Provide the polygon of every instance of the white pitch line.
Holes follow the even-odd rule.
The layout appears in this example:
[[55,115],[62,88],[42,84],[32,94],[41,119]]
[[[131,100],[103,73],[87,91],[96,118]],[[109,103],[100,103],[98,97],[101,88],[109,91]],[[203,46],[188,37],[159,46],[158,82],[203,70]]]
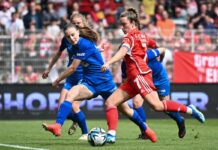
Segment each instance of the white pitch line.
[[50,150],[48,149],[38,148],[28,147],[17,145],[4,144],[0,143],[0,148],[1,146],[4,147],[8,147],[20,149],[33,150]]

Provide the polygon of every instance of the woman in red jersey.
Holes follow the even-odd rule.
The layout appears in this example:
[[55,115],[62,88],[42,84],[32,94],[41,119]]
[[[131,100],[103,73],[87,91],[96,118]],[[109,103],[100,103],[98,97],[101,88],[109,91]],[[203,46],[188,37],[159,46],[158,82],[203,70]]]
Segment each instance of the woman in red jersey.
[[[140,31],[139,28],[140,23],[139,22],[138,15],[135,9],[130,8],[121,14],[120,19],[121,24],[123,32],[126,34],[122,41],[122,45],[117,53],[108,61],[102,66],[102,72],[106,71],[109,67],[109,65],[120,60],[124,58],[126,65],[127,80],[108,98],[105,105],[107,110],[106,115],[109,129],[108,133],[113,136],[113,143],[116,136],[116,131],[118,120],[118,116],[117,107],[122,103],[138,94],[140,94],[143,98],[155,111],[160,112],[164,111],[169,112],[178,112],[190,114],[195,118],[204,124],[205,120],[205,116],[192,105],[188,106],[180,104],[174,101],[168,100],[160,101],[154,85],[153,85],[151,69],[147,66],[147,57],[146,52],[148,48],[156,47],[156,42]],[[153,142],[157,141],[155,133],[148,128],[145,132],[145,135]],[[110,141],[110,139],[107,140]]]

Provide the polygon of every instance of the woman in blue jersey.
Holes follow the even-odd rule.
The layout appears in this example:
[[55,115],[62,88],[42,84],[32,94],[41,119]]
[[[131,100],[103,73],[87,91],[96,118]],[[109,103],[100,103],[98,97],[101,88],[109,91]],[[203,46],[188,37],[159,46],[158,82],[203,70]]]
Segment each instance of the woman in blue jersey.
[[[81,81],[80,81],[78,85],[72,87],[67,93],[63,102],[60,106],[57,116],[55,124],[49,124],[51,125],[43,124],[44,128],[52,133],[57,136],[61,136],[61,129],[63,124],[67,117],[71,113],[72,107],[72,103],[74,104],[75,101],[78,101],[92,98],[100,95],[104,98],[102,99],[106,99],[116,90],[116,86],[112,78],[111,72],[108,69],[105,73],[101,72],[101,67],[104,63],[101,55],[95,44],[97,40],[96,36],[93,36],[94,33],[90,32],[90,28],[79,28],[72,24],[68,24],[64,29],[65,36],[68,41],[72,44],[72,48],[71,53],[73,61],[71,65],[51,84],[55,87],[64,79],[75,72],[78,66],[81,64],[83,69],[83,77]],[[125,113],[131,120],[139,126],[141,130],[145,130],[146,126],[139,116],[134,110],[126,108]],[[78,116],[80,122],[81,120],[85,121],[84,117]],[[73,106],[73,108],[74,112],[77,113],[77,109],[76,111]],[[110,137],[110,135],[107,136]]]
[[[164,55],[165,49],[163,48],[160,48],[156,49],[150,49],[147,51],[148,63],[148,64],[152,71],[152,76],[154,84],[157,89],[157,90],[160,100],[168,100],[171,98],[169,97],[170,91],[170,81],[169,81],[167,73],[165,69],[161,63],[159,59],[160,59],[160,55]],[[185,127],[185,123],[184,119],[180,114],[179,112],[170,112],[165,114],[169,115],[172,119],[174,119],[175,120],[179,129],[178,135],[181,139],[182,138],[185,136],[186,131]],[[144,122],[146,122],[146,116],[143,107],[143,98],[139,95],[138,95],[133,98],[133,107],[138,113]],[[124,62],[123,62],[121,67],[122,71],[122,77],[125,81],[126,77],[126,67]],[[140,136],[138,137],[143,139],[146,138],[142,131],[142,134],[138,135]]]
[[[67,50],[68,56],[69,61],[67,66],[70,66],[71,65],[73,61],[72,57],[72,51],[71,53],[73,47],[71,43],[69,43],[67,39],[64,37],[63,36],[61,43],[61,45],[59,49],[53,57],[48,67],[44,72],[42,76],[43,79],[46,79],[48,76],[51,70],[54,65],[58,60],[62,54],[65,49]],[[83,70],[81,65],[79,65],[74,73],[75,74],[72,74],[66,78],[64,85],[61,91],[58,103],[58,108],[63,101],[67,93],[73,86],[77,85],[80,80],[82,79],[83,75]],[[72,23],[80,27],[86,27],[87,25],[87,23],[84,16],[81,14],[77,13],[71,15],[70,20]],[[68,119],[72,120],[74,122],[70,128],[69,129],[68,134],[70,134],[70,135],[74,133],[77,127],[78,114],[71,112],[68,117]],[[78,139],[82,140],[86,140],[88,131],[85,121],[83,125],[79,124],[82,132],[82,136]],[[78,100],[76,103],[75,101],[73,106],[81,116],[85,116],[83,112],[80,109],[80,103]]]

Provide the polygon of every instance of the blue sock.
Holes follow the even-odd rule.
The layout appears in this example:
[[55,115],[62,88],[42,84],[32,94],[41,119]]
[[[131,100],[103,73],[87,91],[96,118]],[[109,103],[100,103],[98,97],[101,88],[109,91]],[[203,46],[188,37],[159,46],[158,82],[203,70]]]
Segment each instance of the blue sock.
[[60,124],[61,126],[65,123],[64,122],[69,114],[72,110],[72,103],[68,101],[64,100],[64,101],[60,106],[60,110],[59,108],[56,120],[56,123]]
[[179,112],[166,112],[167,115],[174,120],[179,123],[181,123],[183,119],[183,118]]
[[147,128],[145,124],[137,112],[134,110],[133,116],[129,119],[132,121],[137,125],[138,125],[141,131],[145,131]]
[[146,122],[146,115],[143,107],[142,106],[138,108],[134,108],[134,110],[138,113],[141,118],[143,122]]
[[82,134],[88,134],[88,131],[86,123],[86,119],[84,113],[81,111],[75,114],[76,118],[75,116],[76,120],[76,122],[77,122],[82,131]]
[[73,114],[72,110],[67,117],[67,119],[69,119],[73,121],[74,122],[76,122],[76,116],[74,112]]

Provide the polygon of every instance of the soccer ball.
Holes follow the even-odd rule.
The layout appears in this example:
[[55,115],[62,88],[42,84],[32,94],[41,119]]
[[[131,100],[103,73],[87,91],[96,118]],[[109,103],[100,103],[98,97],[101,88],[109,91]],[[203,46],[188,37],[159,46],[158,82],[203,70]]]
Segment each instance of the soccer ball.
[[99,127],[94,127],[96,128],[92,128],[88,134],[88,141],[90,145],[95,146],[103,146],[106,142],[107,138],[107,134],[104,129],[103,129]]

